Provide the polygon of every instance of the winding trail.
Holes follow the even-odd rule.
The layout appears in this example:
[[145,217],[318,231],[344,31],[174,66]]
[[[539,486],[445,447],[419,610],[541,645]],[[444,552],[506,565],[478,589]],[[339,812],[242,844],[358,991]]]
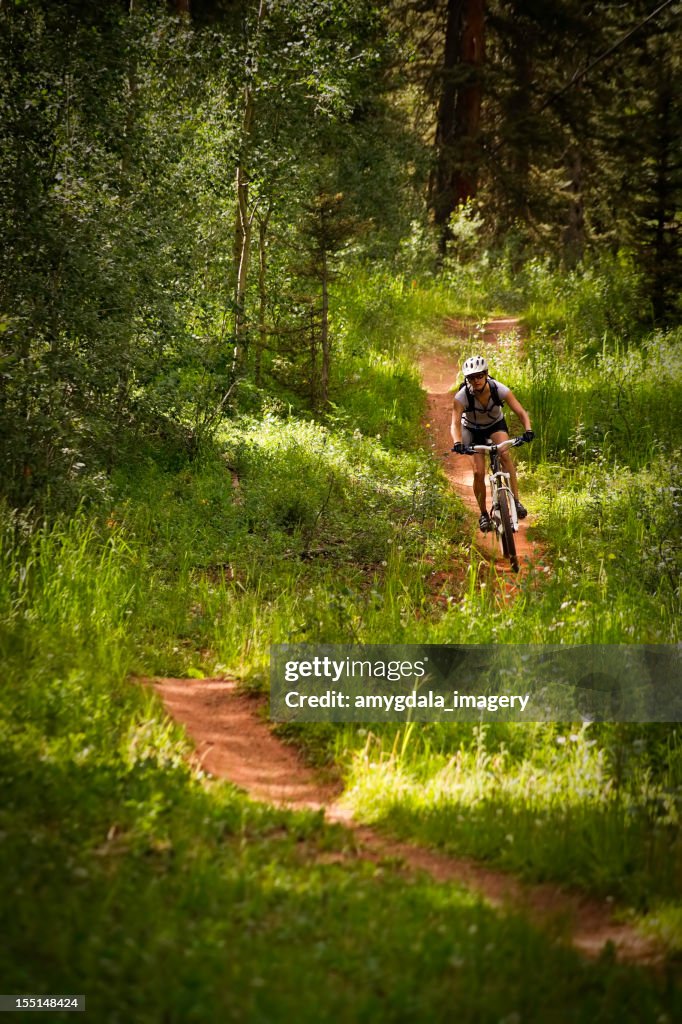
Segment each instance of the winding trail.
[[532,922],[545,930],[550,941],[569,942],[588,957],[596,957],[610,944],[621,960],[653,966],[663,963],[664,955],[658,947],[627,924],[614,920],[610,904],[552,884],[529,885],[505,872],[488,867],[469,858],[449,856],[438,851],[389,838],[374,829],[357,823],[343,800],[341,784],[320,782],[293,746],[284,744],[271,733],[266,720],[267,698],[241,693],[235,680],[194,680],[165,678],[147,681],[161,698],[169,714],[184,725],[195,746],[195,762],[209,775],[228,780],[243,789],[251,797],[291,811],[320,811],[328,822],[343,825],[350,831],[354,841],[354,852],[338,855],[339,860],[357,858],[378,861],[388,858],[398,860],[406,872],[426,872],[439,883],[463,885],[477,892],[485,902],[502,910],[526,913]]
[[[327,821],[347,827],[353,838],[353,852],[334,855],[336,859],[398,860],[406,872],[426,872],[439,883],[463,885],[477,892],[485,902],[501,909],[524,913],[554,941],[569,942],[586,956],[596,957],[609,945],[622,960],[656,967],[666,958],[656,944],[625,923],[614,920],[612,905],[576,891],[549,884],[530,885],[505,872],[488,867],[469,858],[455,857],[410,843],[395,840],[354,820],[349,805],[344,802],[342,784],[321,782],[294,748],[277,739],[267,726],[267,699],[241,692],[233,679],[146,679],[160,697],[168,713],[184,726],[195,745],[194,762],[208,775],[227,780],[245,790],[251,798],[292,810],[321,812]],[[501,558],[497,542],[477,532],[478,511],[471,489],[471,459],[452,457],[445,466],[446,475],[466,505],[472,509],[472,543],[482,552],[511,598],[518,578],[531,567],[546,569],[542,547],[527,537],[528,521],[522,522],[517,542],[522,569],[516,577]],[[429,405],[429,428],[436,453],[450,449],[451,387],[458,379],[453,361],[444,352],[424,355],[419,363]],[[483,340],[492,340],[519,325],[514,318],[499,319],[487,323]],[[445,323],[451,333],[468,338],[467,325],[453,320]]]

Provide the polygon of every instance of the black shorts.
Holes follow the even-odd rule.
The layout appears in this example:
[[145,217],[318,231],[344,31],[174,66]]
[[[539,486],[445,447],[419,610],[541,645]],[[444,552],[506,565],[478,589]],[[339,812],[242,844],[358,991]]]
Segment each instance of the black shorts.
[[504,417],[489,426],[481,427],[472,427],[462,423],[462,441],[465,446],[480,444],[486,444],[492,434],[502,430],[509,435],[508,426]]

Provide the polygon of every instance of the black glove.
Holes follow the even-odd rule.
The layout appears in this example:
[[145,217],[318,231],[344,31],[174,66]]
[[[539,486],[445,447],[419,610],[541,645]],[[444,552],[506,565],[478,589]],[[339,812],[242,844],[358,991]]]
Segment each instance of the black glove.
[[452,450],[456,453],[461,455],[466,454],[466,450],[465,446],[462,441],[458,441],[454,443]]
[[530,430],[526,430],[522,436],[523,442],[529,443],[533,440],[535,435],[533,429],[528,429]]

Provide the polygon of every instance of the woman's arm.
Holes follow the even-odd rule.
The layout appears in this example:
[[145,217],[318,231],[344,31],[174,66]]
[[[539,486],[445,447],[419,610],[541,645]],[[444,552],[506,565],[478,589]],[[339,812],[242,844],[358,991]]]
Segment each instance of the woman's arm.
[[453,401],[453,408],[450,432],[452,437],[453,443],[461,442],[462,437],[461,430],[461,418],[464,411],[464,406],[455,398]]

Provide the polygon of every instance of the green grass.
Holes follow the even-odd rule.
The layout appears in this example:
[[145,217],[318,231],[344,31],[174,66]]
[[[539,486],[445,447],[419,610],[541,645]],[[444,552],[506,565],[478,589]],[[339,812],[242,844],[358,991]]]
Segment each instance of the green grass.
[[[525,268],[536,279],[525,321],[535,326],[520,358],[518,336],[511,334],[486,352],[495,374],[510,385],[532,414],[539,439],[518,454],[521,489],[538,522],[532,534],[547,546],[546,564],[525,575],[514,601],[501,598],[495,580],[474,564],[463,582],[443,583],[445,606],[438,620],[413,625],[413,642],[452,643],[674,643],[679,640],[680,602],[679,345],[676,332],[636,336],[632,319],[619,339],[633,305],[626,280],[603,279],[590,267],[543,293],[552,276],[545,265]],[[620,740],[620,726],[593,730],[589,739],[578,726],[565,725],[559,738],[553,726],[535,726],[527,743],[528,726],[491,727],[485,744],[472,746],[471,730],[442,726],[410,727],[410,743],[395,739],[395,728],[371,726],[371,743],[351,727],[326,737],[347,767],[351,801],[358,814],[405,836],[484,858],[538,880],[549,878],[578,885],[642,910],[661,899],[680,900],[682,853],[678,841],[682,794],[678,730],[664,725],[660,745],[647,742],[657,728],[641,726],[632,748]],[[671,403],[663,419],[651,389],[655,380]],[[618,765],[624,758],[633,777],[622,779]],[[673,925],[660,929],[675,946]],[[455,344],[460,356],[472,343]],[[666,922],[678,920],[668,907]],[[510,756],[510,745],[523,751]]]
[[660,900],[679,898],[682,851],[679,829],[679,788],[682,777],[682,755],[677,737],[672,750],[665,748],[665,733],[659,754],[666,759],[656,781],[643,756],[647,741],[646,727],[632,727],[622,736],[609,727],[512,725],[470,728],[439,725],[403,730],[374,727],[361,746],[354,733],[336,739],[340,749],[346,744],[348,800],[362,820],[381,825],[400,835],[495,863],[535,881],[558,879],[644,911]]
[[[179,729],[166,720],[156,698],[124,676],[137,657],[134,629],[143,624],[149,568],[132,542],[122,543],[120,526],[101,536],[85,522],[21,529],[23,562],[6,554],[9,583],[3,591],[2,806],[0,813],[0,873],[5,919],[0,966],[3,987],[20,992],[84,992],[92,1019],[105,1021],[304,1020],[450,1020],[454,1004],[461,1019],[595,1020],[652,1020],[678,1012],[677,995],[643,972],[615,965],[609,957],[592,966],[535,930],[521,917],[493,912],[465,890],[406,875],[394,863],[365,863],[352,856],[352,842],[342,828],[325,826],[317,813],[288,813],[252,803],[233,787],[194,775],[184,759],[188,747]],[[16,538],[16,520],[5,537]]]
[[[136,777],[105,769],[87,772],[60,765],[28,776],[30,793],[39,782],[50,796],[70,783],[77,806],[99,792],[109,798],[89,820],[73,827],[73,803],[53,802],[39,824],[24,814],[22,834],[4,845],[9,867],[2,880],[15,886],[17,913],[3,943],[2,976],[16,991],[80,991],[86,994],[88,1012],[97,1020],[202,1021],[209,1019],[255,1021],[451,1020],[453,1004],[461,1021],[513,1019],[546,1020],[654,1020],[680,1009],[675,996],[641,972],[605,962],[587,966],[574,952],[555,946],[515,915],[499,916],[457,886],[440,887],[424,878],[407,879],[391,863],[334,862],[346,845],[341,833],[322,827],[317,816],[279,813],[252,805],[227,786],[202,787],[148,768]],[[137,811],[134,819],[120,812],[123,803]]]
[[108,515],[134,543],[148,563],[141,617],[135,624],[141,669],[192,674],[231,670],[244,677],[265,676],[270,643],[298,640],[340,642],[351,637],[367,642],[379,636],[390,642],[399,631],[407,635],[415,613],[429,607],[424,578],[450,556],[449,539],[456,537],[461,525],[461,507],[444,492],[436,467],[428,452],[392,451],[379,439],[297,418],[266,416],[262,420],[244,419],[230,425],[221,438],[223,456],[207,456],[199,467],[170,475],[147,465],[121,480],[119,500]]
[[[406,279],[361,275],[348,286],[334,313],[337,333],[331,409],[317,421],[271,397],[268,409],[233,419],[192,464],[150,450],[113,475],[101,504],[45,523],[3,507],[0,553],[2,801],[0,813],[0,872],[8,914],[0,962],[6,991],[85,991],[98,1020],[398,1020],[470,1020],[671,1020],[679,1015],[679,995],[639,972],[604,961],[590,966],[548,942],[520,918],[492,913],[463,891],[404,876],[396,867],[340,859],[350,840],[314,815],[287,814],[253,805],[233,788],[194,776],[184,761],[188,743],[147,692],[127,681],[130,673],[193,676],[232,672],[252,687],[266,688],[269,644],[280,641],[398,643],[674,643],[679,637],[679,488],[671,437],[651,400],[648,366],[664,377],[671,404],[677,403],[676,335],[631,336],[618,342],[593,335],[608,302],[628,309],[626,284],[576,274],[562,295],[545,293],[550,271],[537,265],[530,319],[536,326],[522,360],[511,336],[495,354],[494,368],[533,412],[540,440],[519,452],[519,474],[552,570],[529,572],[510,602],[472,554],[461,506],[447,491],[419,427],[424,405],[411,363],[410,347],[442,344],[441,318],[473,310],[482,318],[494,267],[477,284],[473,266],[435,286]],[[348,727],[324,725],[284,729],[318,762],[342,767],[357,814],[412,839],[483,858],[531,878],[560,880],[609,896],[645,915],[645,926],[679,949],[681,757],[676,727],[493,726]],[[594,369],[610,390],[600,404]],[[514,284],[509,274],[499,280],[499,299]]]
[[[115,626],[130,599],[131,550],[109,544],[109,570],[102,573],[102,552],[54,529],[35,538],[43,566],[23,592],[24,627],[5,656],[2,765],[3,803],[0,815],[0,862],[4,905],[13,907],[4,927],[0,972],[5,988],[33,992],[84,991],[89,1011],[98,1020],[343,1020],[448,1020],[456,1003],[459,1019],[594,1020],[601,1014],[635,1021],[675,1013],[676,997],[642,973],[609,962],[587,966],[574,953],[551,944],[518,916],[496,914],[457,886],[442,887],[424,878],[407,879],[395,866],[337,859],[351,851],[344,831],[324,826],[318,814],[287,814],[253,804],[229,785],[203,782],[182,760],[187,747],[178,729],[164,719],[156,699],[123,678],[119,635],[95,645],[74,610],[90,611],[89,582],[99,570],[99,598]],[[45,643],[34,610],[43,609],[48,594],[59,624],[73,639],[67,655]]]

